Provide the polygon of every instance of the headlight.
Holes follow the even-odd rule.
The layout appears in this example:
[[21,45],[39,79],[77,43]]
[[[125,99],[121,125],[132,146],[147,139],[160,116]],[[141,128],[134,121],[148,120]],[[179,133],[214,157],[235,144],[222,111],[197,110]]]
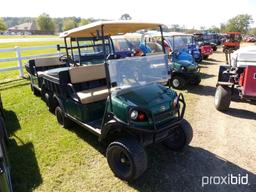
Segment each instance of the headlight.
[[172,107],[175,109],[178,105],[179,100],[178,96],[176,96],[172,104]]
[[181,69],[181,71],[186,71],[186,67],[182,66]]
[[130,116],[132,120],[136,120],[138,116],[138,111],[134,110],[133,110],[130,115]]
[[145,113],[141,111],[133,110],[132,110],[130,114],[130,118],[134,121],[140,121],[140,122],[148,120],[147,119],[147,117]]

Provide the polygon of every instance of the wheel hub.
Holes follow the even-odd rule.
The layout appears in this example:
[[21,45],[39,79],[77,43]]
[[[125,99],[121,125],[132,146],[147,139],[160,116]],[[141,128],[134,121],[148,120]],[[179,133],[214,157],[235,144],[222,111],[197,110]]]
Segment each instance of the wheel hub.
[[173,81],[173,85],[176,87],[177,87],[181,84],[180,83],[178,79],[174,79]]

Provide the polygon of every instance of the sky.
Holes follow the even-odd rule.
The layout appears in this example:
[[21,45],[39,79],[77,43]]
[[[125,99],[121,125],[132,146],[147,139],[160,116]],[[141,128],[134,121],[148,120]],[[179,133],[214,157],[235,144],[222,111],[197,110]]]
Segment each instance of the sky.
[[67,17],[72,16],[86,18],[91,18],[89,17],[104,19],[115,20],[119,19],[122,14],[127,13],[131,16],[133,20],[148,22],[158,22],[167,25],[177,24],[189,28],[210,27],[214,25],[219,27],[221,23],[226,23],[231,18],[239,14],[251,14],[255,22],[252,26],[256,27],[256,0],[174,0],[125,0],[127,1],[115,0],[66,0],[1,0],[0,17],[5,17],[9,16],[14,17],[21,17],[23,16],[36,17],[44,12],[48,14],[52,17]]

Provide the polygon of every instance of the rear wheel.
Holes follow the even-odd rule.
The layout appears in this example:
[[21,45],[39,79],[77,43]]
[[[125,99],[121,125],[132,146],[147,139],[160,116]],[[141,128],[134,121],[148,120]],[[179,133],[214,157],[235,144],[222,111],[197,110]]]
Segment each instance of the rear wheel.
[[58,123],[64,127],[64,128],[68,128],[72,126],[72,121],[66,117],[65,116],[64,111],[60,108],[62,107],[58,106],[55,108],[55,113]]
[[147,156],[145,151],[142,145],[137,142],[136,140],[127,138],[123,138],[125,139],[120,139],[109,144],[106,154],[109,166],[115,175],[120,178],[127,181],[136,179],[137,178],[147,169]]
[[200,84],[201,80],[201,76],[199,74],[195,76],[194,79],[193,79],[189,82],[190,84],[195,86]]
[[207,55],[203,55],[203,58],[204,60],[208,59],[209,56]]
[[225,86],[223,86],[219,85],[216,90],[215,95],[214,104],[215,102],[215,108],[220,111],[225,111],[229,108],[231,101],[231,89],[229,87]]
[[192,141],[193,135],[193,130],[189,122],[184,119],[183,120],[178,128],[175,128],[171,134],[167,139],[163,141],[163,144],[167,147],[172,150],[176,150],[177,151],[182,149]]
[[41,94],[42,93],[31,84],[31,90],[35,96],[40,96]]
[[42,97],[45,102],[47,106],[49,111],[53,113],[55,112],[56,105],[55,107],[54,105],[54,100],[52,94],[49,93],[49,92],[42,90]]
[[185,87],[186,83],[185,79],[179,76],[174,76],[169,80],[172,87],[176,89],[183,89]]
[[201,56],[197,58],[195,58],[195,60],[197,63],[201,63],[202,61],[202,56]]

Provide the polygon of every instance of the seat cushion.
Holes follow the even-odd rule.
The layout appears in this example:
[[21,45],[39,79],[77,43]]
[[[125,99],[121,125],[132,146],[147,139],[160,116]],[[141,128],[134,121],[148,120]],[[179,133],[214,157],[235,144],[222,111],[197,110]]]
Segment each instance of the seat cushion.
[[56,66],[63,65],[66,63],[59,61],[59,58],[57,57],[50,57],[48,58],[38,58],[34,60],[36,68],[37,67],[47,67]]
[[86,90],[78,92],[77,93],[78,96],[82,104],[87,104],[103,100],[107,99],[108,95],[108,90],[106,86],[102,86],[104,87],[100,87]]
[[42,77],[45,73],[44,71],[39,71],[37,72],[38,76],[38,77]]

